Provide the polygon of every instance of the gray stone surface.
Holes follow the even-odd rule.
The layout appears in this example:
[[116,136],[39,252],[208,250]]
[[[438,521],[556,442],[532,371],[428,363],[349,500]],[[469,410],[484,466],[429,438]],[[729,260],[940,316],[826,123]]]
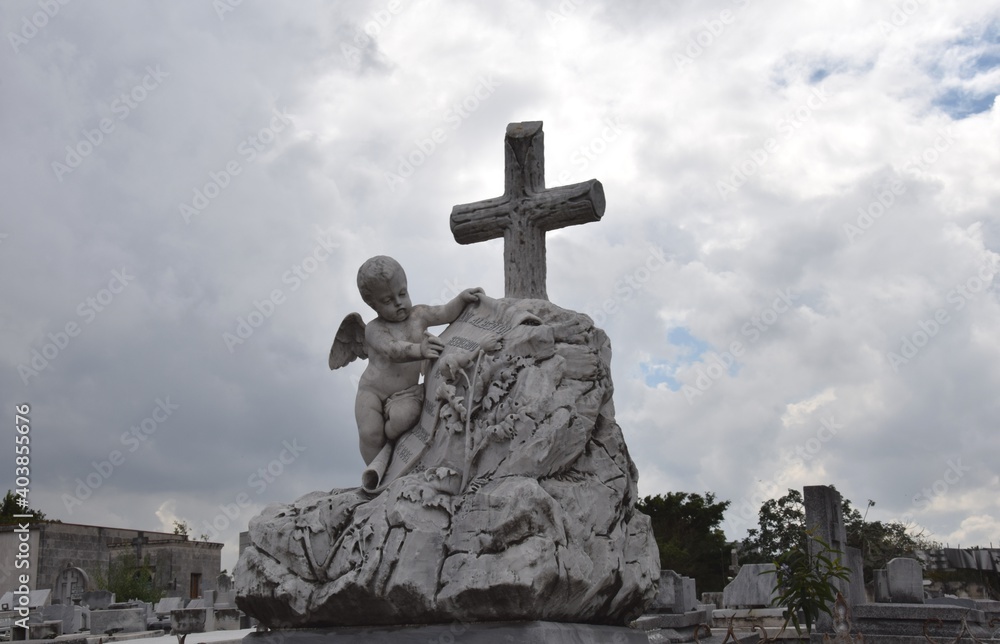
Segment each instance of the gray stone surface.
[[180,609],[184,607],[184,600],[180,597],[164,597],[156,603],[154,610],[155,614],[159,616],[168,616],[174,610]]
[[776,576],[774,572],[775,568],[773,564],[744,564],[735,578],[723,590],[723,603],[726,608],[746,608],[771,606],[772,599],[776,596]]
[[27,630],[28,639],[33,640],[49,640],[61,636],[63,632],[62,627],[64,623],[60,620],[49,620],[38,623],[30,623]]
[[547,620],[622,625],[639,616],[654,597],[660,564],[648,517],[635,510],[637,474],[614,416],[609,339],[587,316],[560,308],[544,300],[493,300],[483,297],[440,335],[446,348],[427,373],[424,414],[410,435],[418,436],[423,448],[405,455],[409,469],[394,471],[395,453],[381,492],[375,496],[357,488],[312,493],[289,505],[272,505],[250,522],[250,545],[243,551],[236,569],[237,604],[244,612],[273,627],[365,626],[413,623]]
[[850,570],[849,594],[844,597],[850,604],[867,603],[868,600],[864,582],[863,561],[863,556],[862,551],[858,548],[848,546],[846,549],[846,562],[844,562]]
[[891,601],[889,592],[888,577],[885,569],[878,569],[873,571],[874,602],[879,603],[887,603]]
[[108,591],[102,590],[97,590],[93,591],[83,591],[81,604],[88,606],[92,610],[98,610],[107,609],[111,604],[115,602],[115,594]]
[[304,629],[291,631],[252,632],[243,639],[243,644],[330,644],[335,641],[356,644],[422,644],[442,642],[459,642],[463,644],[496,644],[509,642],[519,644],[648,644],[649,640],[644,631],[623,627],[538,621],[525,622],[485,623],[467,624],[461,623],[384,627],[349,627],[322,629]]
[[92,610],[90,614],[90,632],[94,634],[108,634],[120,632],[140,632],[146,630],[146,614],[143,608],[128,608],[122,609]]
[[953,606],[958,606],[971,609],[982,610],[977,605],[977,601],[967,598],[963,598],[946,596],[944,597],[932,598],[926,599],[924,603],[927,604]]
[[892,603],[924,603],[922,577],[922,568],[919,561],[910,558],[900,557],[888,562],[886,567],[889,597]]
[[171,611],[170,615],[171,633],[179,635],[204,632],[212,630],[214,625],[211,616],[211,609],[201,608],[185,608]]
[[694,610],[697,603],[694,579],[680,575],[671,570],[661,570],[657,594],[654,600],[647,610],[652,613],[683,613]]
[[240,623],[241,612],[235,608],[216,608],[213,612],[215,630],[238,630],[241,628]]

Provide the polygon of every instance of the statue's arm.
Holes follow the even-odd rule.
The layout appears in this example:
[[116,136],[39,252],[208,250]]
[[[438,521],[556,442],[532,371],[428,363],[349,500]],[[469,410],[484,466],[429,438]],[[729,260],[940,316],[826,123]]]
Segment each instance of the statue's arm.
[[423,343],[416,343],[395,339],[384,324],[374,322],[369,324],[366,330],[366,340],[370,351],[381,355],[391,362],[410,362],[433,356],[424,355]]
[[456,320],[468,304],[479,301],[479,296],[485,294],[482,288],[477,287],[464,290],[457,296],[447,303],[439,306],[426,306],[426,318],[428,321],[428,326],[432,326],[444,324],[450,324]]

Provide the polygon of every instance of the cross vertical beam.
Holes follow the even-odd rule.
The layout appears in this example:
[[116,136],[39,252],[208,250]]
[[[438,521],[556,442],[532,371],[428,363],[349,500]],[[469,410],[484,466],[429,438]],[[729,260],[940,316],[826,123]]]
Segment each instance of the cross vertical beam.
[[470,244],[500,237],[504,238],[505,297],[547,299],[545,233],[550,230],[600,220],[605,211],[605,199],[602,184],[595,179],[580,183],[546,189],[544,178],[544,141],[541,121],[508,124],[505,138],[505,173],[504,192],[502,196],[473,203],[458,205],[453,208],[450,219],[451,231],[459,244]]

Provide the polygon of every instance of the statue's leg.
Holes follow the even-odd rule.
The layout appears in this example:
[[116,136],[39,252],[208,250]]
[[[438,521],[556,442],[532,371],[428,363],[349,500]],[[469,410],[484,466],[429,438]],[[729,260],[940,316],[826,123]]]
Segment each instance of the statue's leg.
[[392,405],[387,407],[387,418],[384,431],[387,438],[393,441],[397,439],[403,434],[412,429],[419,419],[423,404],[422,397],[413,395],[393,401]]
[[355,414],[359,432],[359,442],[361,454],[366,465],[370,464],[372,460],[376,457],[386,442],[385,423],[383,416],[383,402],[375,393],[360,388],[356,398]]

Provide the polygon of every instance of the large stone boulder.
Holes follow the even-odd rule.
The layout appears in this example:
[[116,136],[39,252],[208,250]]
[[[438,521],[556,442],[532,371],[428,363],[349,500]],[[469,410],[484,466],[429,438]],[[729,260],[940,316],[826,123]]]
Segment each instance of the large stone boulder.
[[421,423],[398,442],[385,470],[369,475],[368,487],[311,493],[288,505],[272,505],[250,522],[250,543],[235,569],[239,608],[274,628],[535,620],[621,625],[639,616],[655,596],[660,564],[648,517],[635,510],[637,475],[613,412],[609,338],[586,316],[560,308],[544,300],[493,300],[483,297],[441,335],[447,347],[426,376],[426,398]]

